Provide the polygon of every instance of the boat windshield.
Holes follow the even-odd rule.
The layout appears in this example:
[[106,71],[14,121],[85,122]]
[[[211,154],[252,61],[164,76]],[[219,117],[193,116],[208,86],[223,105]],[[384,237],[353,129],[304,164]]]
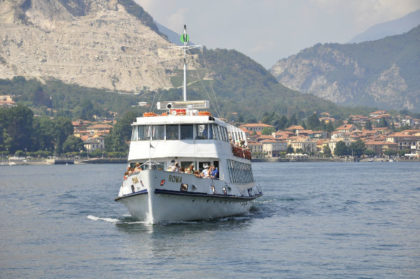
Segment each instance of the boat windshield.
[[226,127],[221,126],[216,124],[172,124],[168,125],[137,125],[133,127],[131,141],[154,140],[193,140],[191,139],[200,140],[207,140],[212,139],[222,141],[229,142],[229,135]]

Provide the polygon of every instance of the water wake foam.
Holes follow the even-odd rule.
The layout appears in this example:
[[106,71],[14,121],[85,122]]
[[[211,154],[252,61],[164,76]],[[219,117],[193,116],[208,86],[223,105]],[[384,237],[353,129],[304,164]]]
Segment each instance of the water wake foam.
[[134,220],[130,218],[119,219],[113,218],[104,218],[91,215],[88,215],[87,218],[94,221],[103,221],[115,224],[147,224],[147,222]]
[[97,217],[92,215],[88,215],[87,218],[94,221],[103,221],[113,223],[117,223],[121,220],[118,219],[112,218],[105,218]]

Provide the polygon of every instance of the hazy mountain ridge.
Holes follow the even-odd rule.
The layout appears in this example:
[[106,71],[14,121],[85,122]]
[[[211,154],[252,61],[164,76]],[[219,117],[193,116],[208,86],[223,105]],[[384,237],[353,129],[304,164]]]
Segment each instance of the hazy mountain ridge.
[[405,34],[385,38],[380,40],[354,44],[318,44],[310,48],[303,50],[297,54],[277,62],[270,70],[279,82],[290,88],[315,95],[339,104],[348,105],[367,105],[390,109],[406,109],[420,111],[420,82],[418,78],[420,74],[420,38],[420,26]]
[[359,34],[349,41],[349,43],[357,43],[367,41],[371,41],[381,39],[386,37],[400,34],[405,33],[417,26],[420,25],[420,10],[417,10],[402,17],[394,20],[389,21],[374,25],[369,28],[365,31]]

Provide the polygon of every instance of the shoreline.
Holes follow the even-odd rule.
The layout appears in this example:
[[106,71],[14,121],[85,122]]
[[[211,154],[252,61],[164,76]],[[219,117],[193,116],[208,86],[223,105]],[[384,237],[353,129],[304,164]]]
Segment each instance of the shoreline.
[[[128,162],[127,159],[119,158],[102,158],[80,159],[54,159],[16,160],[0,160],[0,166],[11,166],[34,165],[70,165],[77,164],[75,165],[84,164],[124,164]],[[340,162],[344,163],[361,162],[370,162],[374,163],[381,162],[420,162],[420,159],[394,159],[390,160],[386,158],[366,158],[356,161],[352,158],[312,158],[307,158],[294,159],[284,158],[267,158],[251,159],[252,163],[276,163],[283,162],[281,163],[298,162]]]

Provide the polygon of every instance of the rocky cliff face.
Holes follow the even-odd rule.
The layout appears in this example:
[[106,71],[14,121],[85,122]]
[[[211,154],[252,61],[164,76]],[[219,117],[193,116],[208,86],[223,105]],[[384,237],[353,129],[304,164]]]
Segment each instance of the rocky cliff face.
[[332,44],[316,45],[286,59],[280,60],[269,70],[282,84],[296,90],[306,93],[310,93],[339,104],[350,105],[375,106],[390,109],[400,109],[405,108],[416,111],[420,111],[420,66],[420,26],[407,33],[375,41],[356,44]]
[[42,80],[54,78],[69,83],[75,83],[83,86],[135,92],[145,88],[154,89],[172,87],[171,78],[173,71],[182,67],[182,52],[176,49],[159,33],[150,16],[132,0],[1,0],[0,8],[0,78],[11,78],[15,76],[35,77]]

